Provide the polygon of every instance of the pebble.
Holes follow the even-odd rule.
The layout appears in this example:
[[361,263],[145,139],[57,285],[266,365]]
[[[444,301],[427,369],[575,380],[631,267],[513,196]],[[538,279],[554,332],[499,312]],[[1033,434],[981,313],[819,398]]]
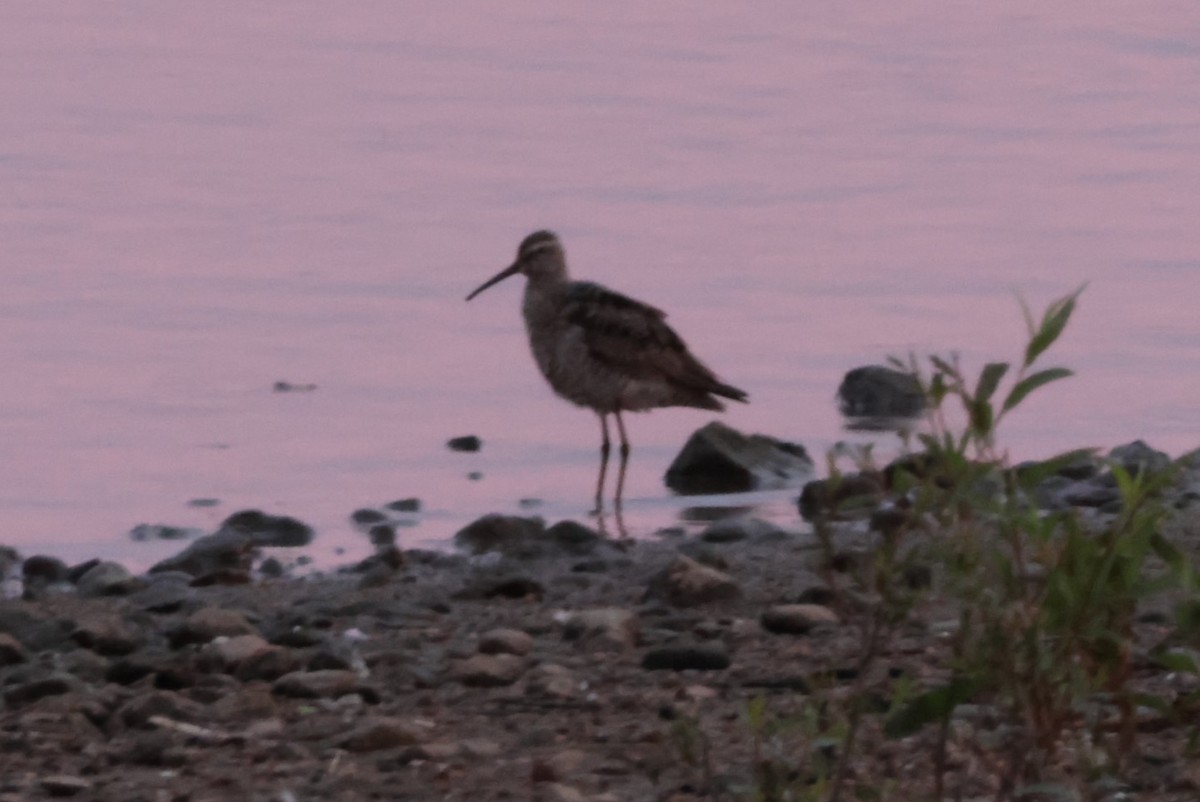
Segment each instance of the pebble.
[[231,636],[258,634],[258,630],[248,621],[242,613],[232,610],[215,607],[205,607],[191,614],[172,635],[172,644],[175,648],[192,643],[206,643],[220,636]]
[[512,654],[477,654],[455,664],[452,673],[452,677],[468,687],[497,687],[510,685],[516,681],[525,670],[524,660]]
[[126,655],[141,647],[143,640],[116,613],[90,612],[80,616],[70,636],[80,645],[99,654],[118,656]]
[[410,721],[391,717],[368,717],[351,731],[341,742],[341,747],[351,752],[370,752],[384,750],[402,746],[411,746],[420,743],[427,733],[426,729]]
[[321,670],[319,671],[297,671],[286,674],[275,681],[272,687],[272,692],[278,695],[296,698],[328,698],[332,699],[357,693],[369,702],[378,701],[378,694],[364,684],[356,672],[343,670]]
[[686,607],[713,602],[732,600],[740,596],[741,591],[736,582],[726,573],[704,565],[684,555],[679,555],[675,560],[652,580],[646,594],[647,599],[663,599],[676,606]]
[[451,438],[446,444],[450,450],[462,452],[478,452],[482,446],[482,441],[478,436],[472,435],[468,435]]
[[649,650],[643,657],[642,668],[648,670],[664,670],[681,671],[690,669],[695,670],[720,670],[730,667],[731,661],[728,650],[722,642],[708,641],[700,644],[688,643],[672,644]]
[[28,653],[18,640],[7,632],[0,632],[0,667],[12,665],[25,662],[29,659]]
[[521,656],[528,654],[533,649],[534,641],[532,636],[521,630],[501,628],[488,631],[481,636],[478,648],[479,652],[485,654],[507,654]]
[[41,778],[38,782],[39,786],[49,795],[53,797],[69,797],[90,791],[93,783],[81,777],[70,775],[53,775]]
[[258,653],[271,648],[267,641],[257,634],[246,634],[234,636],[219,636],[206,645],[204,651],[218,659],[225,669],[231,671],[237,667],[244,661]]
[[567,640],[576,640],[591,648],[609,646],[624,649],[634,648],[638,640],[639,626],[635,614],[628,609],[611,607],[575,611],[569,614],[564,623],[563,637]]
[[570,669],[555,663],[540,663],[528,672],[525,689],[526,694],[532,696],[544,696],[549,698],[562,700],[574,697],[580,689],[580,683],[576,676]]
[[786,604],[773,606],[763,612],[760,620],[764,629],[775,634],[806,634],[816,627],[824,625],[835,625],[841,622],[836,613],[828,607],[814,604]]

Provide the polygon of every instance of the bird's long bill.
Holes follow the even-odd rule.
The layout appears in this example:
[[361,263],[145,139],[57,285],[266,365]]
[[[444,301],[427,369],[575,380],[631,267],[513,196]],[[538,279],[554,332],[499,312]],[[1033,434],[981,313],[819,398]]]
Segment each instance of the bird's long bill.
[[511,276],[519,272],[520,268],[519,263],[515,262],[484,283],[468,295],[466,298],[467,302],[490,287]]

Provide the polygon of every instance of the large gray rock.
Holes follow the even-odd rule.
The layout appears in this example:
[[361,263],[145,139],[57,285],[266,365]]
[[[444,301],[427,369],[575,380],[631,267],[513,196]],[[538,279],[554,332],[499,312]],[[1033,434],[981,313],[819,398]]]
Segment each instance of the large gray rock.
[[253,543],[248,533],[230,529],[224,529],[213,534],[202,537],[193,542],[179,554],[161,561],[150,568],[150,573],[177,571],[199,578],[230,571],[248,572],[252,562]]
[[126,595],[146,587],[147,582],[133,576],[128,570],[118,563],[106,561],[94,565],[79,577],[76,584],[79,594],[84,597],[95,597],[111,595]]
[[746,435],[718,421],[713,421],[692,434],[667,470],[665,482],[672,490],[686,494],[732,492],[797,486],[813,472],[813,463],[803,446],[759,434]]
[[839,407],[845,416],[859,418],[910,418],[921,414],[925,406],[925,399],[918,382],[912,374],[882,366],[864,366],[849,371],[845,376],[837,392]]

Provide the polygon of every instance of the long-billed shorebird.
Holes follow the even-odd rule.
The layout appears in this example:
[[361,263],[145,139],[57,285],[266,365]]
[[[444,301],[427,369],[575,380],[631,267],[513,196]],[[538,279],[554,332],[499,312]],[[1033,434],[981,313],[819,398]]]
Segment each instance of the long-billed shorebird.
[[600,512],[610,449],[607,416],[615,416],[620,439],[620,460],[614,503],[619,510],[630,448],[621,413],[677,406],[723,411],[724,406],[717,396],[746,403],[747,393],[724,382],[690,352],[684,342],[665,321],[665,312],[594,283],[569,279],[563,246],[555,233],[542,230],[529,235],[520,243],[515,261],[469,294],[467,301],[506,278],[519,273],[527,277],[523,303],[523,315],[535,361],[556,394],[577,405],[592,409],[599,416],[602,430],[601,461],[596,490],[596,509]]

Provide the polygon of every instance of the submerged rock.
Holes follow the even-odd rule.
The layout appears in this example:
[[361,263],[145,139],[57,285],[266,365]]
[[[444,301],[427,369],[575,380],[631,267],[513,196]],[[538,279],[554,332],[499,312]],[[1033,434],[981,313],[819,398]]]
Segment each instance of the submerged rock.
[[450,450],[464,452],[476,452],[480,450],[482,445],[482,441],[478,436],[472,435],[453,437],[447,442],[447,446]]
[[718,421],[714,421],[693,433],[667,470],[664,481],[672,490],[685,494],[740,492],[756,489],[771,489],[796,485],[812,474],[813,462],[802,445],[786,442],[761,434],[746,435]]
[[308,545],[313,540],[314,532],[310,526],[292,517],[267,514],[259,510],[250,509],[231,514],[221,525],[221,530],[230,530],[242,533],[250,537],[253,546],[296,547]]
[[911,418],[921,414],[925,407],[925,398],[917,380],[912,374],[882,366],[864,366],[849,371],[845,376],[837,392],[839,406],[843,416],[859,418]]

